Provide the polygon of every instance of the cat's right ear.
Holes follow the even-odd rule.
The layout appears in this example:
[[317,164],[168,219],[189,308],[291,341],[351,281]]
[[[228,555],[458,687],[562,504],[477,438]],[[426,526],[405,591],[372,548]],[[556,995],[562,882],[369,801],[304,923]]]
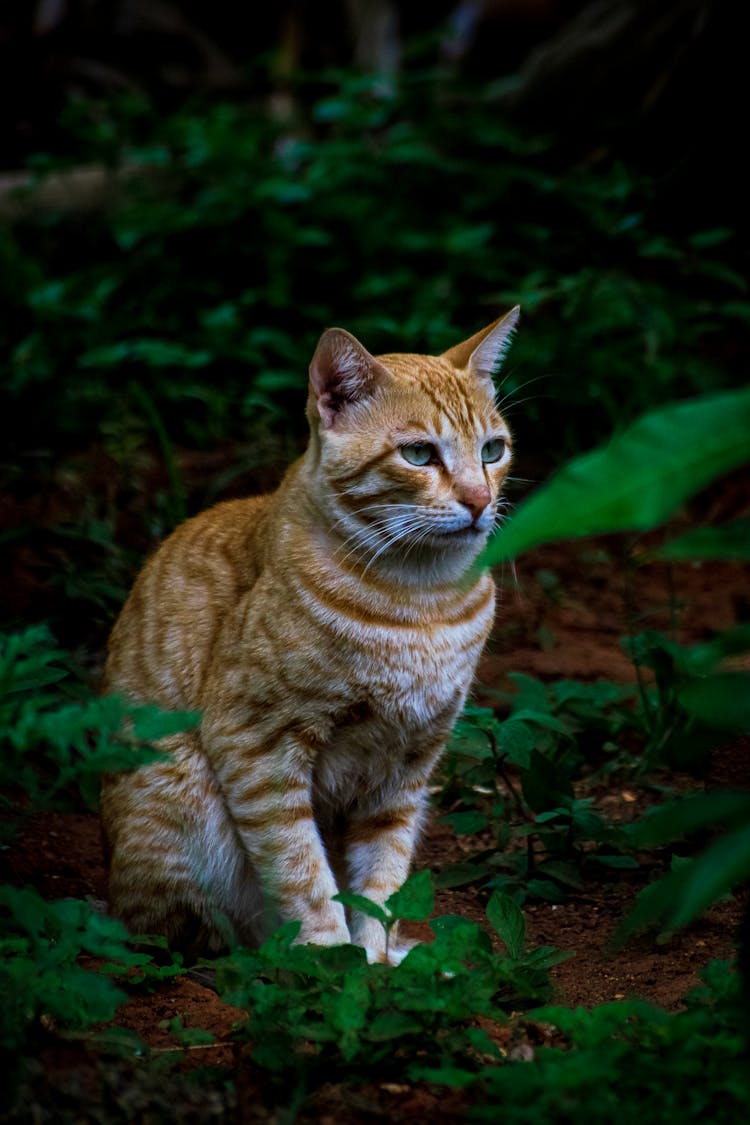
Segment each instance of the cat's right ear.
[[388,378],[386,370],[350,333],[340,328],[331,328],[324,332],[318,344],[310,366],[310,389],[324,427],[333,428],[345,413],[348,406],[367,397]]

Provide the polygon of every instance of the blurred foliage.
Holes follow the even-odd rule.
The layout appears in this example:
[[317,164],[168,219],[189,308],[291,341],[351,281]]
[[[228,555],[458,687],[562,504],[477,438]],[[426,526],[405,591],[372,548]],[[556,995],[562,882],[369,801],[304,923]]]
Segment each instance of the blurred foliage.
[[[750,392],[747,388],[670,404],[646,414],[601,447],[574,458],[522,505],[518,513],[495,536],[482,557],[489,566],[511,558],[538,544],[555,540],[617,531],[650,530],[670,517],[679,505],[715,479],[750,461]],[[750,523],[741,520],[733,532],[735,557],[739,552],[743,534],[745,551],[750,540]],[[702,557],[711,557],[711,545],[717,537],[709,535]],[[722,540],[720,557],[726,557],[726,543]]]
[[[9,450],[80,444],[99,434],[146,424],[164,450],[167,440],[205,448],[222,438],[245,436],[258,426],[301,432],[306,369],[319,332],[330,323],[344,324],[375,352],[406,350],[436,352],[465,337],[518,300],[525,322],[504,375],[503,392],[524,406],[517,425],[534,438],[523,443],[550,457],[580,447],[657,401],[726,385],[736,378],[736,345],[750,318],[746,281],[736,267],[732,230],[710,223],[685,241],[651,225],[654,186],[605,153],[566,167],[548,137],[521,135],[504,122],[490,90],[458,88],[440,69],[414,68],[388,89],[371,77],[336,72],[316,77],[320,96],[310,104],[290,99],[285,113],[273,115],[265,106],[197,102],[161,119],[143,97],[130,94],[111,104],[71,101],[65,110],[67,126],[80,140],[68,163],[82,158],[129,171],[115,204],[84,214],[41,211],[0,232],[0,271],[6,336],[3,429]],[[50,161],[38,159],[40,177],[50,170]],[[564,414],[546,399],[565,401]]]
[[29,888],[18,889],[0,886],[0,905],[3,909],[0,936],[0,977],[4,1000],[0,1014],[0,1048],[16,1050],[23,1046],[35,1022],[42,1016],[63,1026],[82,1029],[98,1021],[111,1019],[125,996],[107,977],[78,965],[79,955],[128,959],[127,932],[121,924],[93,911],[86,902],[71,899],[48,903]]
[[76,797],[90,808],[96,808],[101,773],[134,768],[160,756],[153,743],[169,735],[196,726],[199,716],[195,713],[162,711],[153,705],[136,706],[117,696],[94,698],[84,685],[70,675],[69,659],[44,627],[32,627],[19,634],[0,636],[0,738],[4,749],[0,771],[0,810],[13,806],[8,796],[22,794],[32,810],[71,806]]

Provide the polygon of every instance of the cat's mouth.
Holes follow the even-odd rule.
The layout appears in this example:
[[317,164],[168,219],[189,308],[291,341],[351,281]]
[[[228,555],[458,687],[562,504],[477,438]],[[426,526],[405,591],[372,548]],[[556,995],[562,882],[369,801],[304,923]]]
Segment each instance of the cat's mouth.
[[440,543],[459,543],[476,541],[477,538],[486,534],[486,529],[473,523],[468,525],[456,528],[436,528],[431,531],[431,535],[433,539]]

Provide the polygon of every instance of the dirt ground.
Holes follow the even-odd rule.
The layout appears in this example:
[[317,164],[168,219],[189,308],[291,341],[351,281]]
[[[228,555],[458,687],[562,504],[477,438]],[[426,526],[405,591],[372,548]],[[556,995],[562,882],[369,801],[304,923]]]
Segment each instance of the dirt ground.
[[[602,541],[581,540],[543,548],[525,555],[515,571],[498,575],[503,589],[495,630],[479,670],[478,698],[484,687],[507,686],[506,674],[515,670],[549,680],[563,678],[633,680],[634,670],[618,642],[626,632],[647,627],[668,631],[676,625],[676,640],[693,643],[750,616],[750,589],[745,568],[731,563],[623,566],[624,540],[613,536]],[[713,957],[730,957],[742,905],[737,900],[719,903],[704,918],[661,945],[648,936],[632,941],[612,957],[606,947],[615,926],[654,870],[647,864],[636,871],[616,873],[618,878],[588,886],[558,906],[537,901],[524,907],[532,944],[552,945],[576,954],[552,971],[559,1001],[576,1007],[638,995],[673,1009],[698,979],[697,972]],[[82,812],[33,816],[2,862],[9,880],[32,885],[48,898],[70,896],[106,899],[106,876],[96,815]],[[242,1089],[241,1067],[230,1033],[241,1014],[223,1004],[213,990],[196,979],[181,978],[163,984],[151,995],[135,995],[120,1011],[116,1023],[138,1033],[156,1052],[176,1046],[165,1025],[179,1015],[187,1027],[202,1027],[214,1033],[216,1045],[196,1052],[204,1062],[230,1068],[237,1077],[239,1104],[247,1103],[238,1120],[256,1120]],[[701,778],[668,778],[675,788],[750,787],[750,740],[739,740],[716,751],[707,774]],[[433,816],[421,844],[418,865],[437,867],[460,856],[473,844]],[[423,1090],[417,1105],[413,1090],[381,1091],[361,1120],[380,1115],[397,1121],[436,1113],[433,1095]],[[435,912],[462,914],[476,921],[484,920],[483,896],[477,890],[464,888],[439,892]],[[649,803],[648,792],[635,794],[615,781],[596,795],[602,807],[628,818]],[[721,519],[740,514],[736,486],[717,494],[700,515]],[[342,1118],[339,1094],[332,1090],[319,1096],[316,1120],[360,1120],[350,1105]],[[451,1098],[441,1099],[438,1120],[460,1119],[460,1100],[452,1110]],[[641,541],[635,549],[645,560],[650,541]],[[429,934],[424,926],[411,927],[414,937]]]

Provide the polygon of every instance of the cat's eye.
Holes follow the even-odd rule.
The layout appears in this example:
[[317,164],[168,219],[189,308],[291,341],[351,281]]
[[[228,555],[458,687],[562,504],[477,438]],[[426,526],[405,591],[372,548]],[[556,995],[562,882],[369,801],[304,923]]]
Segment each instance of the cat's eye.
[[481,458],[484,463],[491,463],[499,461],[503,456],[506,446],[505,441],[500,438],[488,440],[482,448],[481,454]]
[[417,466],[424,466],[437,461],[437,452],[433,444],[426,442],[416,442],[400,446],[400,452],[404,459],[411,464]]

